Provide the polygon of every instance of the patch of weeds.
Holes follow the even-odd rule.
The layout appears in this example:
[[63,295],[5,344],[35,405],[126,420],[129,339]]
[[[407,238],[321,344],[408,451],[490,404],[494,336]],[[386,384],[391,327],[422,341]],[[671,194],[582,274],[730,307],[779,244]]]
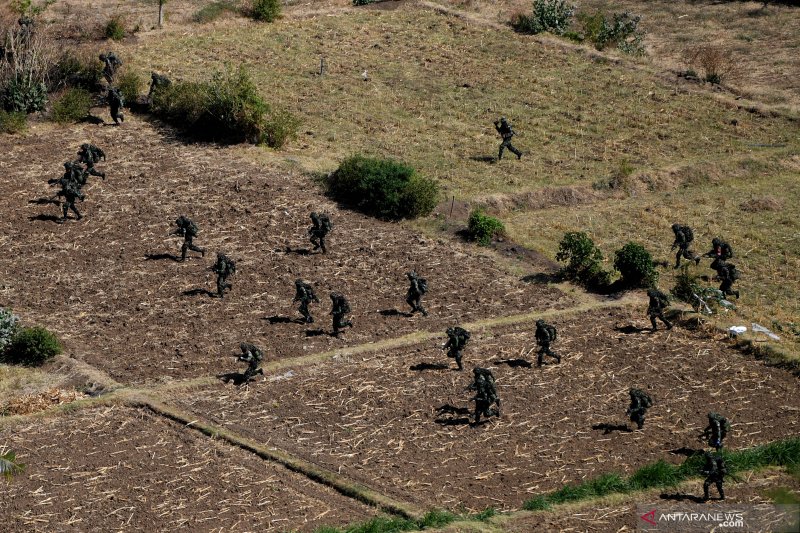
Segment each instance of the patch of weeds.
[[123,19],[119,16],[115,15],[107,22],[104,28],[104,34],[106,38],[118,41],[122,40],[126,36],[127,32]]
[[223,0],[213,2],[204,6],[192,15],[192,21],[200,24],[204,24],[212,22],[227,12],[236,12],[237,8],[233,2]]
[[69,88],[54,102],[51,113],[52,120],[60,124],[65,124],[77,122],[87,117],[89,113],[92,103],[92,95],[87,91],[80,88]]
[[494,239],[505,236],[506,232],[504,224],[500,220],[495,217],[488,215],[483,208],[476,208],[471,213],[468,220],[468,227],[467,232],[470,239],[483,246],[488,246]]
[[0,109],[0,133],[5,133],[14,134],[23,132],[27,126],[27,117],[26,113],[13,111],[9,112]]

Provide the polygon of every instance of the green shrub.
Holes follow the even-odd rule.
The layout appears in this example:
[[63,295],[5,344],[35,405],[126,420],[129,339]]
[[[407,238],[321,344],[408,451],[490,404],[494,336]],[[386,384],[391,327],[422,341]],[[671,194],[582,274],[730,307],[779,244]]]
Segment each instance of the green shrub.
[[4,362],[29,366],[38,366],[62,352],[62,347],[56,336],[44,328],[38,327],[24,328],[15,333],[4,355]]
[[281,5],[280,0],[254,0],[252,8],[251,15],[255,20],[266,22],[272,22],[277,18],[278,18],[281,12]]
[[531,15],[519,15],[512,21],[512,25],[516,31],[523,33],[536,34],[548,31],[556,35],[563,35],[566,31],[576,10],[575,6],[566,2],[565,0],[534,0],[533,5],[533,10]]
[[104,33],[105,37],[116,41],[120,41],[125,37],[127,33],[123,19],[119,16],[113,16],[107,23],[104,29]]
[[490,244],[493,239],[505,235],[505,228],[502,222],[498,219],[487,214],[483,208],[475,208],[469,215],[467,232],[470,239],[478,242],[479,245],[486,246]]
[[8,480],[14,475],[21,473],[24,469],[25,465],[17,461],[15,452],[10,450],[4,451],[0,450],[0,476],[4,477]]
[[670,291],[673,296],[678,299],[689,304],[696,305],[697,301],[694,295],[698,295],[702,292],[703,288],[698,282],[698,276],[689,272],[688,268],[682,268],[680,273],[676,277],[676,281],[675,285]]
[[13,112],[30,113],[43,110],[47,102],[47,90],[45,84],[34,80],[30,80],[24,77],[18,78],[11,78],[6,81],[2,89],[2,108],[7,111]]
[[369,158],[357,155],[344,160],[337,170],[328,176],[326,182],[330,194],[339,201],[370,215],[389,220],[396,220],[404,218],[414,218],[429,214],[438,203],[438,186],[435,181],[418,175],[413,168],[395,161]]
[[236,6],[231,1],[223,0],[219,0],[206,5],[197,11],[192,18],[193,22],[203,24],[212,22],[226,12],[236,12]]
[[72,51],[66,51],[53,65],[48,74],[48,87],[51,92],[59,90],[65,87],[77,87],[92,92],[98,92],[101,87],[101,83],[103,66],[95,56],[89,57],[82,57],[77,55]]
[[300,120],[295,116],[289,112],[284,110],[272,110],[268,115],[264,123],[263,129],[262,142],[273,148],[280,148],[290,139],[295,138],[300,125]]
[[629,478],[628,483],[633,490],[640,490],[655,487],[672,487],[683,481],[686,477],[680,470],[678,466],[660,460],[655,463],[643,467],[639,469]]
[[585,232],[567,232],[559,244],[559,250],[556,256],[557,261],[567,263],[561,271],[561,275],[588,288],[598,289],[609,284],[610,280],[609,273],[602,269],[601,262],[604,257],[591,238]]
[[618,13],[613,13],[609,20],[604,12],[598,10],[595,14],[580,13],[577,18],[583,29],[576,40],[592,42],[599,51],[615,45],[622,52],[634,55],[644,55],[644,49],[643,41],[645,33],[638,28],[641,17],[628,12]]
[[123,99],[129,106],[137,102],[139,95],[139,90],[143,83],[141,76],[137,72],[127,71],[119,77],[118,83],[118,87],[123,97]]
[[7,112],[1,109],[0,110],[0,133],[7,133],[12,134],[19,133],[25,130],[27,125],[27,115],[23,112]]
[[0,308],[0,353],[2,353],[11,342],[17,330],[18,317],[9,310],[4,308]]
[[76,88],[69,88],[54,102],[51,114],[52,120],[61,124],[71,123],[80,121],[88,116],[92,103],[92,98],[90,93],[84,89]]
[[648,251],[642,246],[636,243],[629,242],[621,249],[615,252],[614,268],[620,272],[623,285],[630,288],[641,287],[654,287],[658,279],[658,273],[655,269],[652,257]]

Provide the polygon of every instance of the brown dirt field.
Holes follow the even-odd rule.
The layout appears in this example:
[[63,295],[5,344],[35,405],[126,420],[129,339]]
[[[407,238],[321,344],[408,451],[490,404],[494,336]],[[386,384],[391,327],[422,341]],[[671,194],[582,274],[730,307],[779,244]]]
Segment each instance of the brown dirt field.
[[[678,463],[684,456],[668,454],[671,449],[702,447],[695,437],[705,425],[707,411],[719,411],[731,419],[733,428],[726,445],[733,448],[748,447],[799,433],[800,418],[786,414],[800,410],[796,379],[785,372],[744,357],[721,340],[680,329],[669,332],[627,334],[614,331],[614,326],[645,326],[646,318],[622,309],[553,320],[561,335],[554,349],[563,355],[563,363],[539,369],[509,366],[498,361],[522,358],[532,361],[533,325],[513,326],[498,333],[476,333],[465,353],[466,369],[479,365],[494,368],[504,415],[476,428],[455,421],[450,425],[436,423],[436,407],[447,404],[457,407],[472,407],[464,388],[471,382],[471,371],[411,370],[411,365],[448,362],[435,342],[369,357],[343,358],[266,377],[268,383],[243,389],[221,386],[188,392],[182,406],[233,430],[294,453],[399,498],[422,505],[479,510],[489,506],[512,510],[532,496],[606,472],[626,472],[665,457]],[[606,434],[592,425],[625,423],[629,386],[648,389],[655,400],[643,432]]]
[[[797,477],[773,470],[745,474],[742,483],[725,483],[726,501],[721,503],[715,499],[703,504],[659,500],[659,492],[642,496],[628,497],[623,501],[609,502],[601,499],[600,503],[579,504],[568,509],[558,509],[554,512],[525,513],[517,518],[502,521],[503,531],[510,533],[527,533],[533,531],[552,531],[615,532],[627,530],[636,530],[638,517],[636,511],[636,504],[651,504],[660,511],[665,511],[674,505],[686,509],[688,505],[699,510],[713,511],[716,505],[741,504],[755,505],[771,503],[770,491],[781,488],[787,489],[797,497],[800,497],[800,481]],[[682,485],[679,491],[667,491],[662,494],[676,494],[703,495],[702,481],[697,480]],[[712,488],[712,496],[716,495],[715,489]],[[448,530],[454,532],[458,529]]]
[[0,441],[17,451],[17,459],[26,464],[25,471],[3,487],[0,493],[0,507],[5,531],[101,531],[124,530],[163,531],[181,527],[209,531],[263,531],[310,530],[322,524],[340,524],[369,519],[376,511],[279,466],[273,465],[237,448],[206,438],[146,411],[120,407],[86,410],[60,417],[4,428],[0,433]]
[[[25,321],[50,327],[64,339],[68,354],[97,366],[121,382],[140,382],[160,377],[194,377],[242,369],[233,357],[241,340],[263,345],[268,359],[290,357],[393,337],[421,329],[442,331],[452,324],[486,317],[565,307],[572,301],[555,288],[522,282],[488,252],[471,245],[428,237],[342,209],[323,197],[307,176],[266,169],[240,159],[234,148],[197,144],[186,145],[153,125],[130,116],[123,127],[78,126],[60,131],[40,123],[26,136],[16,138],[0,168],[7,177],[0,185],[8,207],[2,225],[7,252],[0,261],[0,275],[7,280],[2,303],[22,316]],[[86,188],[87,202],[77,204],[85,219],[58,225],[51,219],[60,213],[56,205],[34,203],[56,192],[45,181],[56,176],[81,143],[92,140],[108,154],[106,182],[92,176]],[[286,249],[311,248],[306,235],[311,210],[328,210],[334,223],[327,255],[286,253]],[[166,237],[182,212],[195,220],[201,232],[195,243],[208,249],[205,259],[192,251],[186,263],[175,263],[167,254],[179,254],[180,239]],[[431,291],[424,301],[431,316],[408,318],[391,312],[405,311],[406,271],[414,268],[428,280]],[[280,321],[300,316],[291,300],[297,276],[313,282],[322,303],[311,308],[318,321],[312,327]],[[215,290],[215,276],[210,271],[217,249],[237,260],[233,291],[222,300],[210,297],[204,290]],[[355,326],[337,339],[316,330],[330,331],[330,290],[338,290],[350,300]]]

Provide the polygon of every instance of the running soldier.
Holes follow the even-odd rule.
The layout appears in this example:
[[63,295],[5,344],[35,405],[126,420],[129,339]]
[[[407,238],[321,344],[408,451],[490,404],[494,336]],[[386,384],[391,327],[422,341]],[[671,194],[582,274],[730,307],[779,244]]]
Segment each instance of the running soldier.
[[664,311],[669,304],[669,300],[666,294],[655,288],[651,288],[647,292],[649,299],[647,313],[650,318],[653,332],[657,331],[657,327],[656,318],[660,319],[666,326],[669,331],[673,326],[664,316]]
[[732,295],[739,299],[740,294],[738,290],[733,290],[732,287],[733,283],[740,278],[739,272],[734,264],[722,262],[717,269],[717,276],[714,277],[721,282],[719,289],[723,294],[725,296]]
[[700,438],[708,439],[709,446],[713,447],[718,451],[723,448],[723,441],[730,429],[730,422],[723,416],[713,412],[708,413],[708,425],[704,430]]
[[718,491],[720,501],[725,499],[723,487],[724,478],[727,473],[725,462],[723,457],[719,456],[715,456],[706,451],[704,453],[706,460],[706,464],[701,473],[706,476],[703,484],[704,492],[703,501],[708,501],[710,498],[709,493],[709,489],[712,483],[715,484]]
[[629,419],[637,424],[638,429],[642,429],[644,424],[646,411],[654,404],[650,396],[645,392],[639,389],[632,388],[629,390],[630,398],[630,405],[627,411],[627,415],[631,418]]
[[536,321],[536,329],[535,336],[537,344],[539,348],[537,360],[537,366],[542,366],[544,354],[556,359],[556,363],[560,363],[560,356],[550,349],[550,344],[556,340],[557,336],[557,331],[555,327],[546,323],[544,320],[540,319]]
[[165,76],[157,74],[156,72],[151,72],[151,82],[148,95],[148,102],[152,103],[152,100],[154,93],[161,89],[171,86],[171,80]]
[[108,91],[107,99],[110,107],[110,114],[116,125],[118,125],[124,121],[124,116],[121,110],[124,105],[124,99],[118,88],[110,87]]
[[328,233],[332,230],[333,225],[326,213],[319,214],[313,211],[310,215],[312,222],[312,226],[308,231],[311,243],[314,245],[313,251],[321,249],[322,253],[326,253],[325,238]]
[[104,172],[100,172],[95,169],[94,165],[101,160],[106,161],[106,156],[103,150],[92,144],[86,143],[81,145],[78,155],[78,161],[85,166],[85,171],[87,174],[100,177],[105,181],[106,175]]
[[225,289],[232,289],[232,283],[228,283],[227,281],[230,276],[236,273],[236,269],[235,262],[224,254],[218,251],[216,263],[212,268],[213,272],[217,274],[217,298],[223,298]]
[[[486,417],[495,416],[500,416],[500,411],[501,401],[497,394],[494,378],[490,370],[483,368],[477,367],[473,369],[474,375],[474,382],[466,389],[472,391],[476,391],[476,395],[473,398],[475,402],[474,421],[474,425],[478,424],[482,415]],[[497,408],[492,408],[492,404],[496,404]]]
[[723,241],[719,238],[714,238],[712,241],[712,249],[704,254],[705,257],[713,257],[714,259],[709,267],[717,272],[719,269],[724,262],[733,257],[733,252],[731,247],[727,242]]
[[122,62],[114,52],[109,52],[104,54],[99,54],[99,59],[103,62],[104,66],[102,73],[104,77],[109,84],[112,84],[117,71],[122,64]]
[[181,250],[181,261],[185,261],[187,252],[189,250],[200,252],[204,258],[205,250],[193,244],[193,239],[199,234],[199,229],[192,220],[182,214],[175,222],[178,227],[169,234],[172,235],[176,235],[185,237]]
[[240,347],[242,354],[238,357],[238,361],[247,362],[248,366],[243,375],[243,379],[242,383],[247,383],[257,374],[263,375],[263,369],[259,366],[263,359],[264,354],[261,349],[252,344],[241,342]]
[[442,349],[447,349],[447,356],[450,358],[454,358],[457,365],[457,370],[463,370],[462,359],[463,351],[467,344],[470,338],[470,333],[461,327],[455,326],[447,329],[446,333],[448,337],[448,341],[442,346]]
[[312,286],[301,279],[295,280],[296,293],[293,302],[300,302],[299,311],[304,318],[304,323],[313,323],[314,320],[309,311],[308,305],[312,302],[320,303],[320,301],[316,295]]
[[65,171],[61,178],[54,178],[48,181],[49,184],[57,184],[63,187],[64,183],[74,183],[80,190],[86,182],[86,174],[82,166],[76,161],[68,161],[63,164]]
[[64,198],[62,205],[62,217],[56,222],[63,223],[67,220],[67,214],[70,209],[75,213],[77,220],[81,220],[82,216],[77,209],[75,205],[75,200],[79,199],[84,202],[85,197],[78,184],[70,180],[64,180],[62,177],[61,189],[56,195]]
[[411,313],[420,312],[425,316],[428,315],[427,311],[422,307],[421,300],[422,296],[428,292],[427,279],[419,277],[415,271],[406,272],[410,285],[407,294],[406,302],[412,307]]
[[498,133],[502,138],[502,142],[499,148],[498,160],[502,160],[503,153],[506,147],[517,156],[518,160],[523,156],[522,152],[517,149],[511,144],[511,140],[515,134],[514,130],[505,117],[501,117],[499,121],[495,121],[494,125]]
[[332,310],[330,313],[333,318],[333,335],[338,336],[341,329],[348,325],[351,329],[353,325],[351,321],[345,319],[345,315],[351,311],[349,303],[343,295],[335,292],[331,292],[330,297],[332,301]]
[[675,239],[670,250],[674,250],[677,246],[678,250],[676,257],[675,269],[679,268],[681,257],[691,260],[694,260],[696,265],[699,264],[701,257],[688,249],[688,248],[694,238],[693,231],[689,226],[685,226],[678,224],[672,224],[672,230],[674,233]]

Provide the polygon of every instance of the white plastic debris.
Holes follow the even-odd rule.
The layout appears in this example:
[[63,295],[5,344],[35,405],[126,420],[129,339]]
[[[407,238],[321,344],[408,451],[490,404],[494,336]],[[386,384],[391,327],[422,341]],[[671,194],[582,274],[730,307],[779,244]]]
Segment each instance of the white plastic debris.
[[285,373],[281,375],[279,375],[273,376],[269,378],[269,381],[276,381],[288,379],[292,378],[294,375],[294,371],[290,370]]
[[744,326],[731,326],[728,330],[731,337],[735,337],[747,331],[747,328]]
[[766,334],[770,338],[774,340],[780,340],[780,337],[772,332],[767,328],[756,323],[752,323],[751,326],[752,331]]

